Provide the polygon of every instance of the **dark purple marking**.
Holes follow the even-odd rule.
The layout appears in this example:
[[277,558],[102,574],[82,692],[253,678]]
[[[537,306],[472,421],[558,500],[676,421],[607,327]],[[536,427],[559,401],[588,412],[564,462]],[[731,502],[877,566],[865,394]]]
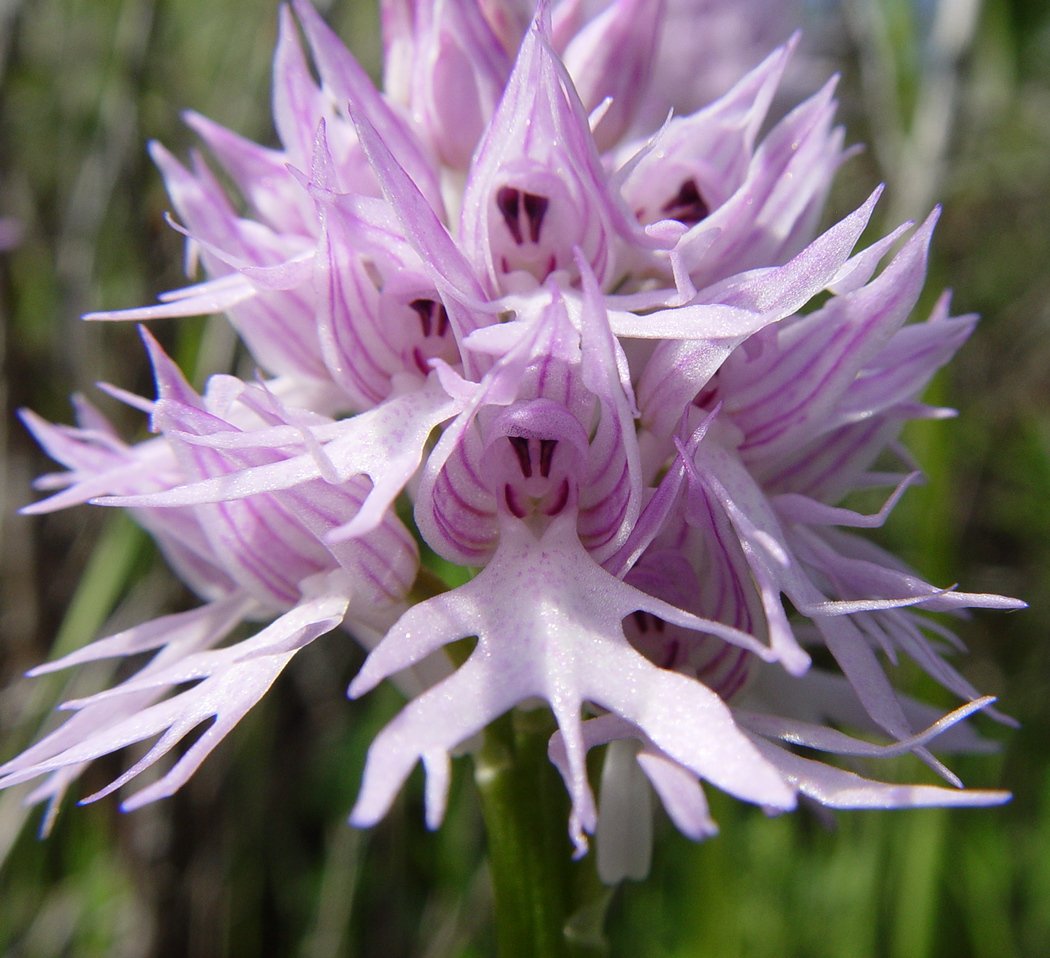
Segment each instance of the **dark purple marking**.
[[526,192],[522,194],[522,204],[528,223],[530,240],[538,244],[543,221],[549,205],[549,199],[543,196]]
[[524,478],[530,478],[532,474],[531,454],[528,439],[524,437],[509,436],[507,437],[518,460],[519,466]]
[[558,442],[557,440],[547,439],[540,439],[540,465],[539,463],[540,475],[544,478],[549,478],[553,455]]
[[519,212],[522,195],[520,191],[511,187],[501,187],[496,194],[496,204],[516,244],[520,246],[524,243],[519,221]]
[[552,517],[558,515],[564,509],[568,502],[569,496],[569,484],[567,478],[563,478],[557,498],[549,509],[544,510],[547,515]]
[[505,501],[512,514],[519,519],[524,519],[526,515],[525,509],[518,503],[514,489],[510,484],[506,484],[504,492]]
[[418,315],[421,323],[424,337],[429,337],[432,331],[433,313],[435,303],[432,299],[426,298],[418,298],[408,304]]
[[707,204],[701,195],[695,180],[690,178],[682,183],[678,193],[661,208],[662,212],[687,225],[692,225],[699,222],[708,216],[710,211]]
[[430,337],[432,334],[442,338],[447,332],[449,324],[449,319],[447,311],[443,303],[430,298],[419,298],[410,302],[409,306],[416,312],[420,320],[424,337]]
[[534,244],[539,244],[544,219],[549,207],[550,199],[542,195],[525,192],[505,185],[496,192],[496,205],[515,243],[520,246],[525,243],[525,234],[522,229],[522,216],[527,224],[528,240]]
[[449,318],[447,310],[444,304],[440,302],[435,302],[436,323],[435,330],[435,334],[439,337],[444,337],[449,327]]
[[[680,648],[680,643],[677,639],[671,641],[668,645],[661,667],[667,669],[673,668],[677,660]],[[662,623],[662,619],[657,621]]]

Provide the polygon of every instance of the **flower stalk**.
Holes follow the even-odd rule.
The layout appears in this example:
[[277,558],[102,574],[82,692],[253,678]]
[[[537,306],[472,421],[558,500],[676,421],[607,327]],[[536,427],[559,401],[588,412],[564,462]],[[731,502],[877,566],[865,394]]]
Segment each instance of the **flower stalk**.
[[488,838],[488,855],[495,901],[495,922],[499,958],[570,958],[596,953],[572,944],[566,934],[574,899],[574,870],[564,826],[568,803],[547,755],[547,746],[552,730],[549,716],[538,710],[527,712],[517,710],[492,724],[486,731],[483,745],[475,757],[474,768]]

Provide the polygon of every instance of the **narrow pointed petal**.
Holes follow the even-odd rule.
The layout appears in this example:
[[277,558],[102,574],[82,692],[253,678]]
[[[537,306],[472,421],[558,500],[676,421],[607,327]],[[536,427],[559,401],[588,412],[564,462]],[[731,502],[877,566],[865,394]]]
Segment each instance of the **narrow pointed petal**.
[[546,13],[541,9],[525,39],[502,100],[475,155],[464,193],[460,233],[463,248],[491,295],[529,288],[555,274],[575,275],[575,249],[579,248],[603,287],[615,279],[617,243],[649,241],[610,190],[582,105],[564,68],[550,47]]
[[[801,307],[830,283],[846,261],[867,224],[881,191],[875,191],[865,204],[827,231],[785,266],[743,274],[708,289],[701,295],[713,297],[714,302],[746,310],[763,317],[757,329],[784,318]],[[645,425],[657,434],[668,435],[674,430],[682,413],[722,365],[731,352],[757,330],[754,325],[745,325],[734,334],[712,341],[668,340],[660,344],[643,371],[638,388],[638,399]]]
[[613,101],[595,130],[596,144],[601,151],[616,143],[632,123],[636,109],[647,86],[660,28],[663,22],[663,0],[615,0],[577,33],[563,53],[563,61],[574,82],[584,107],[589,113],[608,97]]
[[[276,677],[298,650],[337,625],[345,613],[348,597],[338,592],[318,597],[286,614],[253,639],[222,649],[194,653],[151,675],[148,666],[141,680],[132,679],[116,689],[115,703],[121,703],[123,693],[133,697],[163,685],[175,686],[189,679],[200,680],[193,688],[123,716],[118,704],[112,724],[98,722],[95,728],[52,757],[14,770],[10,763],[1,770],[5,774],[0,783],[8,786],[66,766],[83,763],[159,734],[160,738],[143,758],[103,790],[83,801],[92,801],[111,793],[152,765],[204,721],[213,722],[160,780],[142,790],[124,804],[128,810],[170,795],[180,788],[221,740],[268,689]],[[85,715],[110,696],[85,701],[82,706]]]
[[[456,413],[458,405],[434,384],[428,388],[393,399],[371,411],[333,425],[323,431],[322,458],[309,451],[264,464],[250,466],[143,496],[102,497],[97,504],[116,506],[164,508],[224,502],[295,487],[317,479],[341,483],[355,476],[367,476],[373,484],[353,521],[341,527],[340,536],[363,535],[388,508],[417,469],[427,439],[433,428]],[[272,432],[262,431],[247,434],[236,446],[253,445],[261,449],[303,440],[299,433],[280,426]],[[205,438],[218,445],[224,435],[214,434]],[[204,448],[205,443],[187,438],[186,443]]]
[[307,36],[324,85],[342,109],[348,104],[354,122],[364,121],[375,128],[416,186],[439,213],[442,209],[441,191],[436,166],[410,128],[376,90],[367,74],[307,0],[294,0],[293,6]]
[[448,167],[466,171],[476,146],[498,103],[511,68],[511,60],[502,44],[492,32],[474,0],[438,0],[417,5],[413,15],[400,17],[411,21],[410,56],[404,67],[409,73],[408,106],[437,154]]
[[770,763],[774,765],[805,795],[828,807],[844,809],[875,808],[883,809],[929,807],[982,807],[1003,804],[1010,799],[1009,793],[1000,791],[958,790],[934,786],[889,784],[864,778],[859,775],[801,757],[757,739],[756,747]]

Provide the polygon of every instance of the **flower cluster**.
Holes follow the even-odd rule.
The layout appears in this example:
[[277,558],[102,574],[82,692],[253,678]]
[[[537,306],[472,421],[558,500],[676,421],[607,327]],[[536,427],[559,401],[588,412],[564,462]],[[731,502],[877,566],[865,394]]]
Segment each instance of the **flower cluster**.
[[[135,742],[157,739],[145,756],[94,799],[134,779],[202,724],[211,723],[165,773],[124,803],[129,809],[176,791],[300,649],[339,626],[370,650],[349,695],[395,677],[410,700],[372,743],[352,823],[377,823],[418,761],[425,765],[427,823],[442,821],[453,752],[509,709],[546,703],[558,725],[549,750],[572,799],[570,834],[580,854],[600,823],[586,762],[588,750],[607,745],[600,833],[612,835],[639,810],[625,797],[654,790],[678,828],[695,839],[714,833],[701,781],[776,813],[807,797],[834,808],[998,803],[1002,793],[882,783],[819,761],[818,753],[874,757],[913,752],[955,786],[960,784],[927,747],[974,748],[982,741],[960,721],[989,705],[946,660],[957,640],[930,612],[1019,607],[1015,600],[931,586],[856,531],[880,525],[916,475],[896,441],[905,421],[944,415],[918,401],[925,384],[969,336],[974,317],[953,317],[944,296],[924,321],[909,322],[919,301],[936,214],[857,249],[879,194],[824,232],[816,233],[832,178],[846,156],[830,83],[772,124],[766,118],[796,41],[778,48],[720,97],[702,106],[712,77],[684,75],[674,51],[685,23],[711,4],[613,0],[599,4],[480,0],[384,0],[385,90],[381,93],[306,0],[282,9],[274,67],[275,148],[262,147],[194,113],[187,118],[211,155],[184,164],[156,144],[152,149],[203,282],[165,295],[160,305],[93,317],[142,320],[224,311],[262,371],[254,383],[217,375],[200,396],[145,332],[158,387],[155,401],[107,390],[148,413],[155,438],[130,446],[82,399],[76,428],[24,416],[41,445],[67,470],[39,481],[55,493],[25,511],[38,513],[86,502],[129,508],[204,604],[103,639],[37,671],[156,650],[149,664],[111,689],[66,705],[75,715],[0,771],[0,787],[44,776],[32,798],[54,800],[91,760]],[[894,692],[881,661],[908,656],[963,703],[947,716]],[[412,512],[415,531],[435,554],[472,572],[466,584],[419,599],[417,541],[398,517]],[[850,508],[851,493],[884,487],[886,504],[871,516]],[[639,870],[610,844],[601,869],[611,881]],[[442,648],[464,638],[476,643],[458,668]],[[248,639],[228,641],[242,621],[261,623]]]

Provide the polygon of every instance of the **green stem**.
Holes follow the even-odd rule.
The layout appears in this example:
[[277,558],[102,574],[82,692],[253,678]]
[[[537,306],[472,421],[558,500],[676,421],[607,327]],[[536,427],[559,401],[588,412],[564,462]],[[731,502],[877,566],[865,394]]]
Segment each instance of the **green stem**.
[[493,724],[487,731],[484,744],[474,763],[488,838],[488,851],[494,891],[497,945],[500,958],[566,958],[574,954],[564,934],[573,903],[571,848],[567,836],[567,809],[564,789],[546,754],[551,730],[549,713],[540,710],[527,713],[515,712]]

